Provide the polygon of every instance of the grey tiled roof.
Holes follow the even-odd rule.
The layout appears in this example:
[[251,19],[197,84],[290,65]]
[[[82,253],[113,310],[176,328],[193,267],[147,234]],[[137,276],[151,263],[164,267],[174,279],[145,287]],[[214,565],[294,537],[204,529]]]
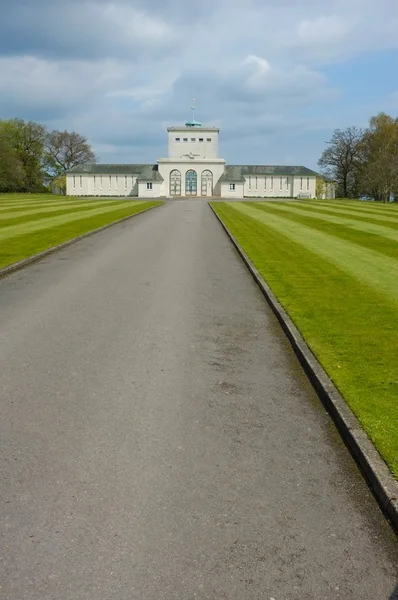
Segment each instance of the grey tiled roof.
[[149,164],[106,164],[88,163],[74,167],[68,171],[68,173],[77,174],[127,175],[136,175],[138,180],[149,181],[162,181],[163,179],[158,170],[158,165]]
[[244,181],[245,176],[257,175],[264,176],[317,176],[318,174],[314,171],[303,166],[289,166],[267,165],[230,165],[225,167],[225,171],[221,177],[221,181],[234,182]]

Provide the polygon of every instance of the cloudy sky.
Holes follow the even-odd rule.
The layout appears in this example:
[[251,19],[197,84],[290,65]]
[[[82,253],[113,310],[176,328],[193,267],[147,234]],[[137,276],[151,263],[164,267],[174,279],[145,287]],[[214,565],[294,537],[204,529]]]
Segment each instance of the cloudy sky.
[[165,127],[182,123],[190,117],[191,97],[196,98],[197,118],[206,124],[221,127],[220,156],[230,163],[281,164],[302,164],[315,169],[320,154],[333,130],[351,125],[365,126],[369,117],[382,110],[398,115],[398,0],[11,0],[2,10],[0,25],[0,118],[19,117],[41,121],[51,128],[74,130],[88,137],[101,162],[153,162],[167,153]]

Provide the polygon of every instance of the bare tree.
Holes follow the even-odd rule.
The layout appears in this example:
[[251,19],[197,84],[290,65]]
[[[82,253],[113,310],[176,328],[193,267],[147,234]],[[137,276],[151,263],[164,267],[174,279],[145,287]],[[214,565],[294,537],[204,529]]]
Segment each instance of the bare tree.
[[343,197],[355,197],[358,193],[358,179],[361,151],[360,145],[363,138],[363,131],[356,127],[350,127],[344,130],[335,130],[331,139],[328,143],[328,147],[324,150],[318,163],[324,174],[334,180],[338,182],[338,194]]
[[46,155],[46,164],[51,180],[59,176],[75,166],[86,163],[95,163],[97,159],[90,145],[85,137],[75,132],[70,133],[66,131],[52,131],[47,134],[45,143]]

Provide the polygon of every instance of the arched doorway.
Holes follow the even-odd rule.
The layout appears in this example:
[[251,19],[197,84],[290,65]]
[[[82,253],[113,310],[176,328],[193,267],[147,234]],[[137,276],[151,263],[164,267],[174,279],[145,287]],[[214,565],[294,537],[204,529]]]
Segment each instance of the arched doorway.
[[173,170],[170,174],[170,196],[181,196],[181,172],[178,170]]
[[186,196],[196,196],[197,194],[197,175],[196,171],[192,170],[188,170],[186,173],[185,184],[185,192]]
[[212,196],[213,194],[213,175],[211,171],[210,170],[206,170],[202,172],[201,181],[201,195],[204,196]]

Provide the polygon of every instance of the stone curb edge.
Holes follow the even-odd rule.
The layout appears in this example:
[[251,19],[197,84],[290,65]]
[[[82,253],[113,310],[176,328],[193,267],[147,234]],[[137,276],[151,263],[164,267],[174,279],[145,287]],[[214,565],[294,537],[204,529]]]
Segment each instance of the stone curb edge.
[[7,266],[0,269],[0,279],[26,267],[40,260],[77,242],[111,227],[138,216],[163,205],[164,204],[153,206],[146,208],[146,209],[105,225],[93,230],[87,232],[60,244],[47,249],[37,254],[35,254],[27,258]]
[[359,467],[386,518],[390,521],[393,528],[398,532],[398,483],[394,478],[370,439],[362,428],[358,420],[308,346],[297,328],[294,324],[246,253],[209,203],[211,209],[247,267],[281,325],[291,344],[304,370],[322,403],[333,420],[343,440]]

